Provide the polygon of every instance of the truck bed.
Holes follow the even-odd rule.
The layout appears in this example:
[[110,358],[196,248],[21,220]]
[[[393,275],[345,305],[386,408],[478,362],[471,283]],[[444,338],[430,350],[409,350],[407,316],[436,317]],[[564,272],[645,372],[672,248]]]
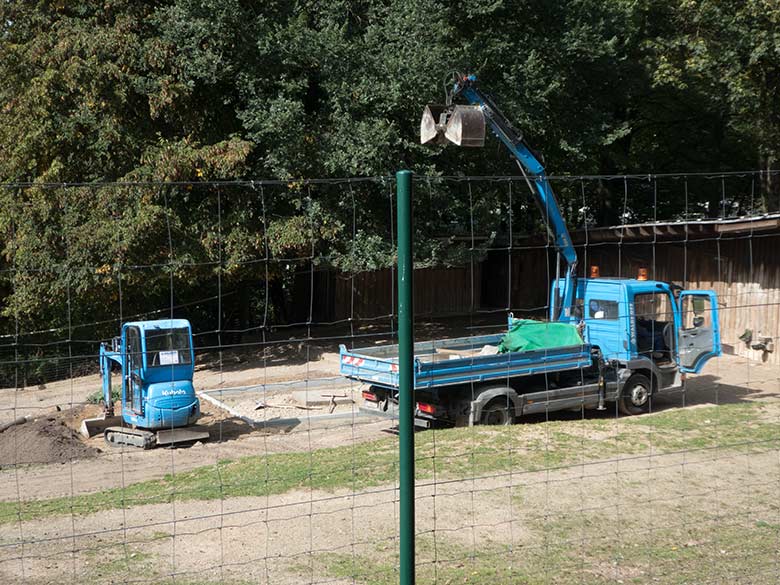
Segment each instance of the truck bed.
[[[538,350],[503,353],[494,353],[504,334],[486,335],[419,342],[414,345],[414,388],[422,389],[480,382],[511,377],[561,371],[591,366],[591,348],[588,344]],[[398,345],[380,346],[347,350],[346,345],[340,345],[340,373],[345,377],[365,383],[391,389],[398,389]]]

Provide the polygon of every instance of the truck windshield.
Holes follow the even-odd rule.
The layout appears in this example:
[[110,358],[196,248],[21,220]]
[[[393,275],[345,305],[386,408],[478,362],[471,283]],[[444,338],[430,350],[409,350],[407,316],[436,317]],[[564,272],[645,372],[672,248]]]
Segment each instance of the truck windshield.
[[166,366],[191,363],[191,357],[189,339],[189,330],[185,328],[172,328],[170,329],[163,329],[147,330],[145,334],[146,339],[147,366]]

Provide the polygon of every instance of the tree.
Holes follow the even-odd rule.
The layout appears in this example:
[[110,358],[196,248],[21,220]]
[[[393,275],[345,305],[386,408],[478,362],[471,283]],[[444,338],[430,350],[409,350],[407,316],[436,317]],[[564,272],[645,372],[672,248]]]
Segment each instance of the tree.
[[[670,3],[669,34],[662,38],[649,39],[647,44],[654,59],[653,83],[656,90],[684,95],[699,95],[697,105],[703,119],[710,118],[710,123],[700,124],[693,136],[711,135],[714,141],[723,146],[716,157],[709,157],[704,163],[707,169],[751,168],[755,166],[769,171],[777,169],[780,155],[780,38],[776,35],[780,21],[780,6],[770,0],[699,2],[682,0]],[[764,207],[768,209],[780,209],[780,188],[776,174],[768,173],[763,178]],[[685,144],[687,152],[696,152],[700,143],[688,140]]]
[[[274,315],[264,291],[273,289],[278,310],[298,268],[308,262],[351,270],[376,268],[393,263],[388,182],[311,185],[304,178],[390,175],[403,166],[429,176],[417,212],[419,261],[428,264],[460,262],[475,250],[452,241],[471,232],[472,223],[490,241],[506,237],[509,204],[505,186],[439,182],[437,175],[511,175],[517,168],[494,141],[481,151],[421,146],[416,135],[423,104],[442,101],[447,75],[453,69],[476,72],[485,88],[545,158],[548,172],[558,175],[715,170],[777,167],[779,145],[777,7],[769,0],[694,2],[683,0],[473,0],[454,4],[438,0],[306,0],[254,2],[247,0],[86,1],[0,3],[0,102],[3,114],[0,136],[0,239],[3,251],[0,278],[6,332],[18,316],[26,329],[67,325],[67,314],[93,320],[117,315],[119,282],[122,278],[124,310],[140,311],[169,304],[171,277],[180,302],[216,295],[217,282],[241,291],[240,301],[223,309],[246,324],[251,311]],[[604,180],[583,198],[577,185],[556,183],[561,203],[573,227],[590,215],[609,225],[622,220],[623,186]],[[680,198],[662,193],[658,199],[643,191],[631,199],[633,219],[674,216],[682,211]],[[513,230],[543,230],[535,209],[519,214],[528,201],[516,192]],[[719,214],[720,192],[692,189],[689,203]],[[287,183],[263,190],[244,185],[214,185],[211,180],[277,178]],[[777,195],[774,175],[766,174],[764,193]],[[218,319],[213,308],[203,309],[205,322]],[[64,189],[47,184],[63,182],[85,185]],[[767,196],[766,207],[777,206],[778,197]]]

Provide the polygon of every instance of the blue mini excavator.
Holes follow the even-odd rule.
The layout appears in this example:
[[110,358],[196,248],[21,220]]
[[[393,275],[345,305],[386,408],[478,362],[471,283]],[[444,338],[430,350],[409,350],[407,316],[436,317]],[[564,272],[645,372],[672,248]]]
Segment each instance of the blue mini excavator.
[[[108,444],[114,446],[129,445],[146,449],[156,446],[189,443],[208,438],[209,433],[201,427],[192,426],[200,416],[200,404],[193,387],[194,357],[190,322],[182,319],[128,322],[122,326],[121,335],[108,344],[101,344],[99,358],[105,409],[103,418],[84,420],[81,433],[91,436],[102,431]],[[120,413],[116,416],[112,399],[111,366],[121,369]]]

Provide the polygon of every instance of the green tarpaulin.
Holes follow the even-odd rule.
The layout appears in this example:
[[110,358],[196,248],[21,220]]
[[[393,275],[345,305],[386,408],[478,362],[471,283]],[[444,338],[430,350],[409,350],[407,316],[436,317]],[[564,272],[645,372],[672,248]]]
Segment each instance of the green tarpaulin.
[[499,345],[499,353],[544,349],[578,345],[583,345],[582,339],[575,325],[555,322],[551,323],[525,319],[515,319],[506,335],[502,339]]

